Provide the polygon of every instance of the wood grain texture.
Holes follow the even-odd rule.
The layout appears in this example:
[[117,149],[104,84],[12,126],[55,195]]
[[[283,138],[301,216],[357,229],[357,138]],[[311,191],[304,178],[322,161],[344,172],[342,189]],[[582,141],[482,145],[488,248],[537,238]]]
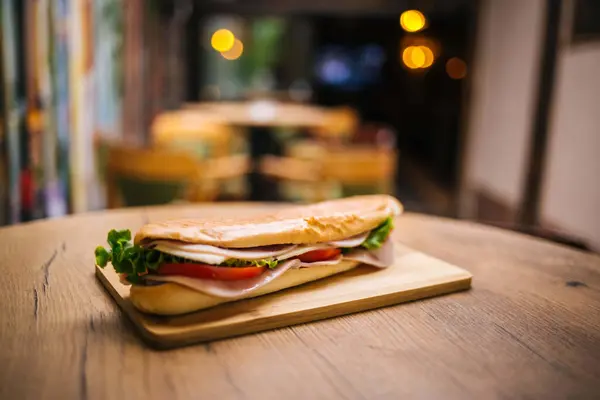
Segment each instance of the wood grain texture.
[[300,398],[304,399],[491,398],[598,398],[600,394],[600,258],[521,235],[479,225],[408,214],[403,216],[394,232],[396,239],[419,251],[468,269],[475,277],[470,291],[360,313],[166,352],[150,350],[138,340],[131,325],[93,275],[93,248],[103,243],[110,228],[138,228],[144,223],[171,217],[182,217],[222,213],[233,217],[272,208],[273,204],[251,208],[242,204],[216,207],[165,207],[102,212],[0,229],[0,371],[0,399],[78,398],[91,399],[215,398],[254,399]]
[[122,309],[132,321],[143,338],[150,344],[158,348],[169,348],[289,326],[440,295],[468,289],[471,283],[471,274],[465,270],[411,249],[398,243],[395,247],[395,264],[385,270],[362,266],[338,275],[260,297],[221,305],[208,310],[180,316],[170,317],[146,315],[136,310],[129,298],[130,287],[122,284],[113,269],[96,267],[96,275]]

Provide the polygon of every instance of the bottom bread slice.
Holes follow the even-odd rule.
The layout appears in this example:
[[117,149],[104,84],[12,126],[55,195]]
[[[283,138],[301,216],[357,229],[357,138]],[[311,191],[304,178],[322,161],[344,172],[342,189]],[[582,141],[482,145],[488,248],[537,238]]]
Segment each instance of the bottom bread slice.
[[177,315],[209,308],[224,303],[256,297],[321,279],[350,270],[359,264],[353,261],[343,261],[336,265],[294,269],[290,269],[279,277],[253,292],[238,298],[221,298],[208,295],[174,283],[167,283],[155,286],[146,286],[132,285],[130,292],[130,299],[134,306],[142,312],[161,315]]

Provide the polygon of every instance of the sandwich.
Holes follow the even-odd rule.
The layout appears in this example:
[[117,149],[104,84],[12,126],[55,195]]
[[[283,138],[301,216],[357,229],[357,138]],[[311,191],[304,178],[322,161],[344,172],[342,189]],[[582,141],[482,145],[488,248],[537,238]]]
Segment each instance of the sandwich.
[[145,313],[164,315],[177,315],[209,308],[223,303],[265,295],[344,272],[362,263],[379,269],[392,265],[394,253],[390,236],[394,223],[394,218],[403,212],[402,204],[393,197],[385,195],[358,196],[277,210],[269,214],[239,219],[224,218],[172,220],[144,225],[133,238],[129,230],[111,230],[106,238],[110,248],[97,247],[95,251],[96,264],[103,269],[110,263],[124,284],[130,285],[130,300],[137,309]]

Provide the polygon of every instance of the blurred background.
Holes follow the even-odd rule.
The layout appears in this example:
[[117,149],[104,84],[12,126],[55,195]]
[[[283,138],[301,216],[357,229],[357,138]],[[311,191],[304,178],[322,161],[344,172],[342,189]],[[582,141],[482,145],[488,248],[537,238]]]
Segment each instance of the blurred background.
[[275,201],[310,202],[358,194],[389,193],[401,198],[408,211],[471,220],[523,232],[594,252],[600,248],[600,2],[592,0],[338,0],[1,0],[0,39],[2,105],[0,131],[0,226],[108,208],[163,204],[226,201]]

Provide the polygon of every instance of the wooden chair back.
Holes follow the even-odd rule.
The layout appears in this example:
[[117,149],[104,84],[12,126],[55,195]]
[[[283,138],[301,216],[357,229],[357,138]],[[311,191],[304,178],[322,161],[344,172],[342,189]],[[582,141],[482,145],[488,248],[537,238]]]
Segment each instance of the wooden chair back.
[[[263,159],[259,165],[260,173],[280,180],[287,188],[297,193],[304,193],[310,197],[307,201],[316,201],[355,194],[382,193],[394,193],[394,186],[398,155],[396,151],[362,146],[325,147],[318,157],[280,157],[270,156]],[[287,153],[294,154],[294,150]]]
[[358,114],[355,110],[349,107],[339,107],[328,111],[324,119],[322,126],[314,131],[317,137],[327,141],[343,142],[352,136],[358,128],[360,121]]
[[248,191],[245,176],[249,167],[244,166],[247,162],[249,147],[246,133],[242,128],[229,125],[219,114],[207,109],[200,108],[196,109],[189,108],[173,112],[165,113],[156,118],[152,127],[153,146],[160,148],[169,148],[179,150],[184,150],[194,155],[200,164],[205,164],[207,174],[218,176],[218,195],[230,199],[243,199]]
[[327,180],[333,180],[348,184],[359,184],[392,180],[395,176],[397,156],[395,151],[366,147],[345,147],[332,149],[328,150],[326,156],[322,158],[322,176]]
[[192,152],[199,158],[218,157],[228,155],[232,146],[233,129],[217,116],[200,110],[179,110],[160,114],[154,119],[151,128],[152,145],[158,147],[166,147],[185,150]]
[[199,197],[199,193],[205,194],[210,199],[210,179],[204,179],[201,167],[194,158],[187,152],[153,148],[145,149],[126,146],[112,145],[107,148],[107,178],[108,204],[109,208],[125,206],[162,204],[178,200],[190,200]]

